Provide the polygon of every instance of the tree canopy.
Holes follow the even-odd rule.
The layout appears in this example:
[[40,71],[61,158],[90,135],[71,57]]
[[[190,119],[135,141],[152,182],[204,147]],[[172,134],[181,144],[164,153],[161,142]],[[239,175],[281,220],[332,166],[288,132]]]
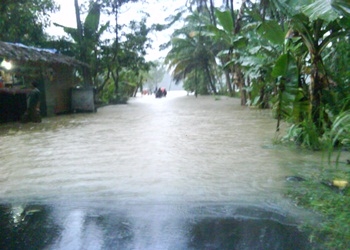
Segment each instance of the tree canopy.
[[58,7],[53,0],[18,0],[14,1],[10,0],[2,0],[0,7],[0,40],[2,41],[22,43],[29,45],[39,45],[46,41],[46,36],[43,29],[50,24],[49,14],[58,10]]
[[[184,26],[174,32],[171,42],[171,49],[167,56],[167,63],[173,71],[174,80],[184,80],[186,88],[190,91],[201,89],[202,93],[226,93],[231,95],[234,88],[241,96],[241,104],[273,109],[277,119],[277,131],[281,120],[291,123],[291,128],[286,139],[294,141],[302,145],[316,149],[322,147],[321,142],[329,130],[340,111],[349,108],[349,64],[345,62],[348,54],[344,49],[349,47],[349,31],[350,26],[348,2],[342,0],[332,1],[310,0],[306,1],[290,0],[286,1],[268,0],[252,2],[242,0],[240,8],[232,9],[233,1],[226,1],[224,5],[218,8],[213,6],[213,1],[188,1],[190,12],[184,20]],[[221,84],[223,76],[227,84]],[[334,58],[343,58],[336,62]]]

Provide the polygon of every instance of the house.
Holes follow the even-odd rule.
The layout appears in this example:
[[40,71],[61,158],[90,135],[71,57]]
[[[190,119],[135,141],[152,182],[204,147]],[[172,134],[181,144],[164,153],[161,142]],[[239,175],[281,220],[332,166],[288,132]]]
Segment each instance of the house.
[[72,89],[79,85],[79,80],[76,76],[77,70],[82,67],[89,67],[88,65],[73,58],[60,54],[54,50],[36,48],[14,43],[0,42],[0,122],[15,121],[19,119],[20,114],[24,112],[26,108],[26,96],[29,91],[29,86],[32,81],[36,81],[39,85],[39,89],[41,93],[41,112],[42,116],[51,116],[57,114],[72,112],[72,93]]

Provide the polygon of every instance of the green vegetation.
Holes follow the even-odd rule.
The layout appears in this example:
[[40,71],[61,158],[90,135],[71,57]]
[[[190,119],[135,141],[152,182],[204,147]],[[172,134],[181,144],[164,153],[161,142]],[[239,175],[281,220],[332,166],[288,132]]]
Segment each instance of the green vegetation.
[[[50,37],[44,33],[44,28],[50,25],[49,14],[57,10],[54,0],[40,0],[30,1],[26,0],[1,2],[0,13],[0,40],[7,42],[17,42],[38,47],[57,49],[60,53],[72,56],[89,65],[91,68],[83,67],[78,74],[82,85],[92,85],[96,88],[99,99],[104,103],[125,103],[129,97],[135,95],[136,91],[141,88],[148,79],[147,73],[155,63],[145,61],[146,49],[152,45],[148,36],[152,28],[146,26],[147,12],[140,22],[131,21],[126,28],[119,24],[120,9],[123,5],[138,2],[138,0],[118,0],[114,1],[102,0],[93,1],[89,0],[73,0],[75,9],[77,24],[76,28],[65,27],[56,22],[55,25],[63,29],[69,37]],[[115,21],[113,26],[109,21],[105,23],[100,23],[100,17],[103,13],[108,15]],[[113,35],[108,38],[102,38],[106,31]],[[85,20],[81,20],[81,16],[85,16]]]
[[320,174],[306,177],[306,181],[298,183],[290,190],[287,196],[295,201],[296,205],[305,207],[313,211],[322,216],[322,220],[319,227],[307,224],[303,225],[308,231],[312,232],[309,240],[325,246],[321,249],[350,249],[350,229],[349,225],[350,221],[350,213],[349,209],[350,203],[350,187],[348,186],[343,189],[336,186],[332,185],[332,180],[350,180],[350,174],[349,170],[334,169],[332,170],[324,170],[320,172]]
[[23,43],[26,45],[36,45],[44,43],[47,39],[43,29],[49,25],[49,13],[57,11],[57,7],[53,0],[20,0],[16,1],[8,0],[2,0],[0,7],[0,41]]
[[[350,17],[347,0],[330,1],[310,0],[306,1],[290,0],[269,0],[256,3],[244,0],[238,10],[233,9],[233,1],[226,1],[226,5],[221,8],[214,8],[212,1],[189,1],[197,8],[190,8],[190,14],[184,18],[184,26],[173,33],[170,50],[165,61],[172,70],[174,79],[178,81],[184,81],[184,88],[197,94],[225,94],[232,96],[240,94],[241,104],[263,108],[271,108],[277,120],[277,131],[282,121],[286,122],[291,126],[283,140],[314,150],[327,149],[337,146],[346,147],[347,139],[338,140],[332,124],[349,109],[349,48]],[[346,128],[338,132],[347,137]]]

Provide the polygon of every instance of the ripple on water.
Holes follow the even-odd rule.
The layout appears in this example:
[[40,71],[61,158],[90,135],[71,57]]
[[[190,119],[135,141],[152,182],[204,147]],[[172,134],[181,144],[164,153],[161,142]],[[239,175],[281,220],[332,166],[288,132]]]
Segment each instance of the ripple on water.
[[[179,96],[158,100],[154,98],[139,98],[131,99],[128,105],[107,106],[99,109],[97,113],[65,115],[52,118],[45,118],[43,124],[32,124],[23,126],[18,124],[6,125],[1,130],[0,158],[2,163],[0,189],[1,198],[8,199],[15,197],[60,197],[74,200],[104,197],[110,200],[134,203],[150,202],[158,203],[227,202],[244,201],[250,203],[260,203],[272,200],[283,199],[281,194],[285,188],[284,177],[290,173],[284,165],[288,161],[296,161],[301,155],[271,146],[276,122],[267,111],[252,111],[240,106],[238,99],[224,98],[216,100],[212,97]],[[305,161],[319,158],[316,154],[311,158],[303,157]]]

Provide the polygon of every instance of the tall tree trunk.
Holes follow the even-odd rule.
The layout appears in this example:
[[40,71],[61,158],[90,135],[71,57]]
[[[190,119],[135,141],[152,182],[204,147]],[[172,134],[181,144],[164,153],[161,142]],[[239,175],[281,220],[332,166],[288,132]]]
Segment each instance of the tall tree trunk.
[[115,79],[114,77],[115,92],[116,96],[119,92],[119,64],[120,66],[118,53],[119,51],[119,41],[118,22],[118,18],[119,4],[118,0],[114,0],[113,9],[114,9],[115,17],[115,26],[116,24],[115,31],[115,42],[114,61],[116,69],[115,70]]
[[244,106],[246,105],[247,101],[247,96],[245,88],[244,78],[241,70],[240,65],[235,65],[234,70],[234,79],[235,83],[238,88],[240,92],[241,98],[241,105]]
[[[253,105],[252,104],[252,98],[251,91],[246,91],[247,95],[247,100],[249,100],[249,106]],[[248,87],[248,90],[251,85],[251,81],[249,75],[246,80],[247,82],[247,89]]]
[[321,35],[320,36],[323,22],[319,20],[314,23],[313,28],[313,33],[314,41],[316,41],[312,47],[308,47],[311,60],[311,69],[309,91],[310,98],[309,115],[309,120],[315,124],[318,129],[322,129],[322,122],[321,120],[323,115],[322,104],[322,92],[324,87],[321,77],[322,74],[326,75],[326,74],[322,60],[321,52],[318,43],[322,38]]
[[[78,42],[80,46],[82,44],[83,36],[83,30],[81,21],[80,16],[80,12],[78,0],[74,0],[75,11],[76,17],[77,28],[78,34]],[[80,53],[82,53],[82,49],[80,47]]]
[[[235,65],[234,70],[234,74],[236,75],[238,83],[237,85],[239,86],[241,97],[241,104],[242,106],[246,105],[247,100],[246,91],[244,88],[244,79],[240,65]],[[237,15],[237,18],[233,20],[235,25],[234,28],[234,34],[237,35],[241,30],[241,23],[244,12],[245,4],[248,1],[246,0],[242,0],[241,8],[240,9]],[[233,2],[231,2],[232,6],[233,8]]]
[[207,75],[209,82],[210,86],[214,94],[217,94],[216,88],[213,82],[212,75],[211,77],[210,71],[207,65],[206,70]]
[[211,21],[214,26],[216,26],[216,24],[215,13],[213,0],[210,0],[210,11]]
[[[84,38],[83,29],[80,17],[80,13],[78,0],[74,0],[75,11],[76,17],[78,36],[78,42],[80,57],[79,59],[83,62],[90,64],[90,63],[87,57],[85,48],[84,43]],[[83,66],[82,67],[82,72],[84,81],[84,85],[88,85],[89,86],[93,85],[92,77],[91,75],[90,68]]]
[[228,70],[226,70],[224,71],[226,83],[228,93],[230,94],[228,95],[232,97],[233,95],[233,89],[232,87],[230,75]]
[[230,7],[229,5],[231,15],[233,22],[233,29],[235,26],[235,18],[234,7],[233,0],[227,0],[230,1]]
[[310,106],[309,111],[310,117],[310,121],[313,121],[317,128],[321,128],[322,124],[321,119],[321,112],[322,112],[321,108],[322,92],[323,88],[322,84],[322,80],[320,76],[320,72],[319,66],[322,60],[319,56],[315,55],[317,56],[311,56],[315,58],[314,59],[312,63],[312,71],[310,77],[309,93],[310,95]]

